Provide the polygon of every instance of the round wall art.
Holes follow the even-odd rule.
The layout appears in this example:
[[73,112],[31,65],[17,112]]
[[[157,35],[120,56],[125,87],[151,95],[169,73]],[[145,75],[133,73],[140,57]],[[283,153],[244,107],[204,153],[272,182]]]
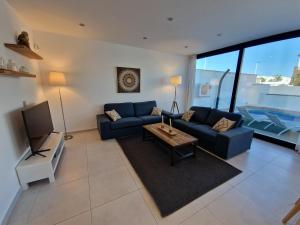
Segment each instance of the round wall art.
[[140,92],[140,69],[136,68],[129,68],[121,67],[117,67],[117,85],[118,93],[136,93]]

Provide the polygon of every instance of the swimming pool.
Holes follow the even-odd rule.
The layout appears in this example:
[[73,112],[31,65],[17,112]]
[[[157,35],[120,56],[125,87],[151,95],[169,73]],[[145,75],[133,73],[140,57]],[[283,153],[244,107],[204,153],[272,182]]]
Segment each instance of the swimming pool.
[[266,115],[266,113],[269,113],[278,116],[281,120],[290,121],[300,122],[300,115],[296,115],[288,113],[289,112],[276,111],[272,109],[273,110],[265,109],[261,109],[257,108],[253,109],[249,108],[251,109],[248,109],[248,112],[255,115]]

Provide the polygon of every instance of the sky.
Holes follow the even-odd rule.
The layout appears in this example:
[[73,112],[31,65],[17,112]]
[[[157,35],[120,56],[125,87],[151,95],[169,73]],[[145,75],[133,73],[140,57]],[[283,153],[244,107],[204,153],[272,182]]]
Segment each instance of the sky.
[[[268,76],[280,75],[290,77],[292,76],[294,68],[298,63],[298,56],[300,53],[300,38],[295,38],[293,39],[285,40],[266,44],[252,47],[245,49],[244,57],[242,67],[242,73],[247,73]],[[236,67],[238,56],[238,51],[234,51],[236,52],[232,52],[197,60],[197,69],[202,69],[224,71],[228,69],[232,72],[236,71]]]

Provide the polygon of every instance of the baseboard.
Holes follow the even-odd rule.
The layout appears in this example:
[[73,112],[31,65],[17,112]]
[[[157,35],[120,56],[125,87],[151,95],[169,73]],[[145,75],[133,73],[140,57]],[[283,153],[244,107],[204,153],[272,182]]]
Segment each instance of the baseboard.
[[18,201],[23,191],[21,187],[19,187],[19,189],[16,194],[8,209],[7,210],[1,223],[1,225],[7,225],[9,219],[16,205],[16,204]]
[[68,133],[74,134],[82,132],[92,131],[97,130],[97,127],[93,128],[85,129],[81,130],[69,131]]
[[[22,192],[23,191],[21,186],[20,185],[19,189],[15,195],[15,198],[14,196],[13,200],[7,210],[2,221],[0,221],[0,224],[2,225],[6,225],[12,212],[15,207],[18,200]],[[30,151],[30,147],[28,147],[19,158],[16,163],[15,166],[16,167],[19,163]]]

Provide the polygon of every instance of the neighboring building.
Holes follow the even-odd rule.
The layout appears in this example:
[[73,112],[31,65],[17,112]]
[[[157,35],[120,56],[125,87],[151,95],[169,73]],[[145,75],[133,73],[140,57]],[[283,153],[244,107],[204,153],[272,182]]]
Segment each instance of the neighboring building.
[[291,79],[291,80],[290,84],[294,86],[300,86],[300,53],[298,56],[298,65],[294,68],[293,75]]
[[291,82],[291,77],[281,76],[257,76],[256,82],[258,83],[265,84],[269,84],[274,86],[283,85],[289,85]]

